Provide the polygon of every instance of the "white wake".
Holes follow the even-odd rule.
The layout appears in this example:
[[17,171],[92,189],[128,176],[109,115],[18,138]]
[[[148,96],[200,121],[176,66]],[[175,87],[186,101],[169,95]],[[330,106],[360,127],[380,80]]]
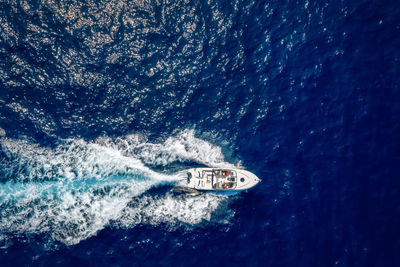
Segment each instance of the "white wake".
[[149,189],[161,186],[172,186],[180,179],[176,174],[169,175],[152,170],[153,167],[190,162],[211,166],[233,166],[225,161],[221,148],[194,136],[194,131],[187,130],[157,143],[148,142],[144,135],[130,135],[114,139],[106,137],[89,142],[79,139],[61,140],[59,145],[53,148],[44,147],[27,141],[1,138],[0,142],[4,158],[0,159],[0,233],[0,239],[12,235],[20,235],[41,233],[50,235],[55,240],[68,244],[75,244],[95,234],[106,226],[131,228],[139,224],[149,224],[153,225],[166,224],[173,228],[178,227],[195,227],[203,222],[228,223],[234,212],[224,207],[229,199],[225,195],[203,194],[192,197],[178,197],[169,192],[163,193],[149,193]]

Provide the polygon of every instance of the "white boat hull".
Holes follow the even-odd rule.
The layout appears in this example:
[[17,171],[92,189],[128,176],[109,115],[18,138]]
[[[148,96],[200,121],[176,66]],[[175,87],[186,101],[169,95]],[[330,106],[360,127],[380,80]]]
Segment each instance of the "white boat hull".
[[215,190],[222,191],[241,190],[245,190],[253,187],[261,181],[257,176],[250,172],[242,169],[214,168],[194,168],[186,170],[187,177],[186,182],[186,186],[198,190]]

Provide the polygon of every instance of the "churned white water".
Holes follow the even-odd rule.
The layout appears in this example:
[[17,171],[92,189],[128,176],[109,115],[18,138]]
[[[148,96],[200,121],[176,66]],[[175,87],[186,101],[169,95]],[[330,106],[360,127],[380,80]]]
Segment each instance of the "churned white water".
[[2,170],[0,180],[0,238],[4,239],[9,234],[18,235],[42,233],[67,244],[75,244],[95,234],[106,226],[129,228],[139,224],[158,225],[164,222],[172,227],[194,227],[205,221],[220,223],[227,223],[234,212],[224,207],[228,200],[226,196],[214,194],[202,194],[195,196],[176,196],[170,192],[164,193],[148,193],[148,189],[164,185],[173,187],[180,179],[178,174],[166,174],[151,170],[152,166],[167,166],[171,164],[191,162],[212,166],[234,166],[225,161],[221,148],[194,136],[194,131],[186,130],[157,143],[151,143],[142,135],[130,135],[114,139],[106,137],[89,142],[79,139],[61,140],[58,146],[52,148],[42,147],[27,141],[4,138],[0,139],[4,157],[0,162]]

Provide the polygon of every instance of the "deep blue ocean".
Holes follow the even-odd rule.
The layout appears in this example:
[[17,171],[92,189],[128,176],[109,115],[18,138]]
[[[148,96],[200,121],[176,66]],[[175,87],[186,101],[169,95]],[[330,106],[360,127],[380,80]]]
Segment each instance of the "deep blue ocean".
[[[100,1],[92,0],[1,0],[0,5],[0,266],[400,266],[400,3],[396,1],[368,0],[359,1],[341,0],[335,1],[285,0],[281,1],[121,0]],[[263,182],[250,190],[232,195],[209,193],[194,195],[175,194],[173,188],[181,183],[179,173],[195,166],[240,167],[255,173]]]

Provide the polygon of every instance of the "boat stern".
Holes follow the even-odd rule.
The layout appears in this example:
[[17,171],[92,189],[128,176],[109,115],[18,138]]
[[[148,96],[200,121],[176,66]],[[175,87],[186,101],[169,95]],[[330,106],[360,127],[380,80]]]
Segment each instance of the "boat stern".
[[190,188],[195,188],[195,183],[197,179],[195,178],[196,176],[196,169],[190,169],[186,170],[186,186]]

